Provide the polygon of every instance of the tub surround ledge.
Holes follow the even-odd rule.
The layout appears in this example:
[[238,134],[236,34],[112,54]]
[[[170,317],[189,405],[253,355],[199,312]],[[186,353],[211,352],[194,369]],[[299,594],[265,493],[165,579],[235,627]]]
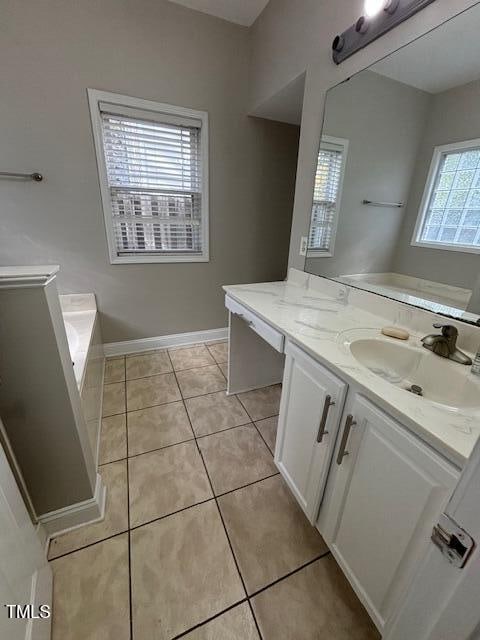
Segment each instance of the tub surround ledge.
[[62,313],[66,329],[68,341],[76,382],[81,393],[84,385],[89,353],[98,320],[98,316],[95,296],[92,292],[88,294],[68,294],[59,296]]

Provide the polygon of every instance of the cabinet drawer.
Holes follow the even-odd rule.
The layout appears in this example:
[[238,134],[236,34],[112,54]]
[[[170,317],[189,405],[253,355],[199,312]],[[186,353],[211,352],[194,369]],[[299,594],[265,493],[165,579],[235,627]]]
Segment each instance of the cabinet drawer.
[[284,336],[279,332],[243,306],[228,296],[225,296],[225,305],[229,310],[232,313],[242,318],[248,325],[256,333],[276,350],[281,353],[283,353],[284,347]]

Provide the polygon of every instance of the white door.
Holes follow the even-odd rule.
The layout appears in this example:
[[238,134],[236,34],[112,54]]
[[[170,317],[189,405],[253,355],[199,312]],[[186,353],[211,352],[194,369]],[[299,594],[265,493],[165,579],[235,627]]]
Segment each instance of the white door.
[[347,385],[324,367],[289,342],[286,349],[286,360],[276,444],[275,461],[282,475],[311,523],[315,522],[323,492],[344,402]]
[[0,638],[11,640],[47,640],[50,636],[50,619],[8,619],[6,604],[34,605],[34,613],[38,615],[36,608],[41,604],[51,605],[51,570],[45,558],[45,554],[24,503],[2,446],[0,444]]
[[451,563],[438,547],[431,543],[418,569],[404,602],[386,633],[385,640],[404,640],[408,638],[419,640],[477,640],[480,636],[480,440],[477,440],[474,450],[464,468],[460,479],[444,511],[451,520],[473,538],[474,546],[462,569]]
[[328,497],[326,513],[321,513],[319,527],[335,557],[380,630],[384,631],[386,623],[395,610],[413,578],[417,565],[429,547],[431,530],[439,512],[445,506],[460,474],[454,468],[402,426],[360,395],[355,395],[347,404],[345,411],[345,425],[339,437],[332,472],[332,492]]

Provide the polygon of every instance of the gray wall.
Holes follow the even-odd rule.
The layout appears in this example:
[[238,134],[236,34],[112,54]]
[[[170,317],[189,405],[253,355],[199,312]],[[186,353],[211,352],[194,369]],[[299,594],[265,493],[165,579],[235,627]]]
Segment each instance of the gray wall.
[[[36,0],[5,0],[2,4],[2,21],[0,85],[1,99],[0,167],[4,170],[37,170],[46,175],[43,184],[1,182],[0,264],[60,263],[59,290],[63,292],[96,292],[105,342],[226,326],[221,284],[281,279],[286,271],[299,128],[247,117],[250,43],[248,29],[160,0]],[[87,86],[209,111],[210,118],[210,221],[211,262],[205,264],[109,265],[86,93]]]
[[401,202],[407,201],[412,173],[430,102],[430,94],[366,70],[330,91],[326,100],[324,134],[348,139],[349,143],[336,240],[333,257],[307,258],[305,268],[308,272],[329,277],[357,273],[390,271],[398,237],[403,220],[404,210],[363,206],[362,199]]
[[254,25],[252,32],[252,73],[250,102],[252,110],[280,90],[306,70],[306,78],[296,184],[295,200],[291,236],[289,262],[290,267],[303,268],[305,259],[299,254],[300,238],[308,233],[311,209],[311,198],[326,90],[336,84],[373,63],[465,9],[476,4],[475,0],[437,0],[420,12],[337,67],[331,60],[331,43],[334,36],[354,23],[362,13],[364,0],[271,0]]
[[430,111],[415,166],[408,205],[394,260],[394,271],[405,274],[461,287],[471,288],[475,287],[480,271],[480,258],[478,254],[448,251],[411,246],[411,241],[421,202],[435,146],[473,139],[480,138],[480,80],[433,96]]

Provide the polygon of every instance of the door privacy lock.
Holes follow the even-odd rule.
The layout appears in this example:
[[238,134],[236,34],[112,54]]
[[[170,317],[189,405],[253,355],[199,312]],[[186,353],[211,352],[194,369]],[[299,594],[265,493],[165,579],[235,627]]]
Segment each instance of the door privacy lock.
[[442,514],[439,520],[439,523],[434,526],[431,539],[440,549],[449,562],[458,568],[462,568],[466,563],[475,545],[474,541],[471,536],[446,514]]

